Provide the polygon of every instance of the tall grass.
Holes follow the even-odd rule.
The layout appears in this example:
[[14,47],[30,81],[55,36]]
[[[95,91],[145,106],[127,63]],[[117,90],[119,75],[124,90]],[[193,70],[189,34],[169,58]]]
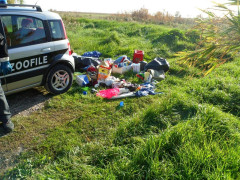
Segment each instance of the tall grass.
[[164,57],[172,57],[174,53],[181,50],[192,49],[194,48],[194,43],[199,40],[199,36],[197,31],[172,30],[170,27],[150,24],[146,25],[146,24],[133,23],[113,21],[95,20],[86,19],[82,18],[77,18],[73,20],[64,19],[67,27],[68,35],[70,38],[72,47],[75,52],[79,54],[85,53],[83,52],[96,50],[101,51],[104,57],[109,57],[114,58],[117,56],[125,54],[131,58],[135,49],[145,49],[145,60],[149,61],[153,59],[156,55]]
[[[240,24],[240,15],[238,10],[237,16],[232,9],[228,7],[224,4],[216,3],[215,8],[219,10],[220,12],[224,13],[224,17],[218,17],[215,13],[210,10],[203,11],[210,17],[206,19],[201,19],[195,29],[201,30],[201,40],[198,45],[194,51],[183,52],[179,52],[177,55],[180,59],[182,63],[186,63],[190,66],[197,66],[205,71],[205,75],[209,74],[212,70],[218,67],[228,61],[234,60],[232,59],[237,56],[240,48],[239,46]],[[233,1],[234,3],[239,2],[237,1]]]

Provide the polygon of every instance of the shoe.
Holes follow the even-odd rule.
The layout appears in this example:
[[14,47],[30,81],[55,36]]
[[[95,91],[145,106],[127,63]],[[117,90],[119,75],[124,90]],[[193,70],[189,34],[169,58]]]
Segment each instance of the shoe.
[[8,133],[12,131],[13,131],[14,127],[14,125],[10,119],[7,123],[3,123],[3,127],[6,132]]

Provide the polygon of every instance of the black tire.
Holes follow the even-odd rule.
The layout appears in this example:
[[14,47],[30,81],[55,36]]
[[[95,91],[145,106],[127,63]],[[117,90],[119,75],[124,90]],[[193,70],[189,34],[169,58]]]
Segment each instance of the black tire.
[[45,87],[47,90],[48,91],[53,94],[60,94],[64,93],[69,90],[73,82],[73,73],[69,67],[61,64],[54,66],[49,72],[46,79]]

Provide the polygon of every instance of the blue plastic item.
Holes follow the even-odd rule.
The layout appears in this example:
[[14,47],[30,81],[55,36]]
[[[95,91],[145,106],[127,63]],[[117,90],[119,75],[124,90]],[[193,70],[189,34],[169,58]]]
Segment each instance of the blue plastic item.
[[96,51],[92,51],[90,52],[86,52],[81,56],[88,57],[94,57],[99,58],[102,54],[100,52]]
[[124,102],[122,100],[119,105],[121,107],[123,107],[124,106]]
[[123,63],[125,61],[123,60],[128,60],[128,57],[125,55],[119,57],[114,61],[114,65],[115,64]]
[[12,67],[9,61],[4,61],[6,62],[1,62],[0,71],[5,75],[12,72]]
[[7,0],[0,0],[0,4],[7,4]]
[[85,85],[89,84],[89,80],[87,76],[88,75],[79,75],[76,77],[76,81],[78,85],[83,86],[87,86]]
[[87,95],[87,91],[83,91],[83,95]]

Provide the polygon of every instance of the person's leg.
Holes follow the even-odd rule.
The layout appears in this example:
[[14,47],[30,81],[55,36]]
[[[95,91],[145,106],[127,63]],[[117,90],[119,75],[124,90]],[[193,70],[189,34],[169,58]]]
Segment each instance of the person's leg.
[[4,92],[1,86],[1,83],[0,86],[0,121],[2,121],[4,129],[8,132],[12,131],[14,128],[14,126],[10,119],[11,118],[11,114],[9,108]]
[[[5,131],[10,132],[14,129],[14,124],[11,122],[10,117],[11,119],[11,114],[9,108],[8,103],[5,96],[4,92],[1,85],[1,79],[0,82],[0,121],[2,121]],[[9,61],[8,50],[6,41],[3,30],[4,29],[0,28],[0,72],[4,74],[4,75],[11,72],[13,70]],[[1,17],[0,19],[0,24],[2,24]]]

